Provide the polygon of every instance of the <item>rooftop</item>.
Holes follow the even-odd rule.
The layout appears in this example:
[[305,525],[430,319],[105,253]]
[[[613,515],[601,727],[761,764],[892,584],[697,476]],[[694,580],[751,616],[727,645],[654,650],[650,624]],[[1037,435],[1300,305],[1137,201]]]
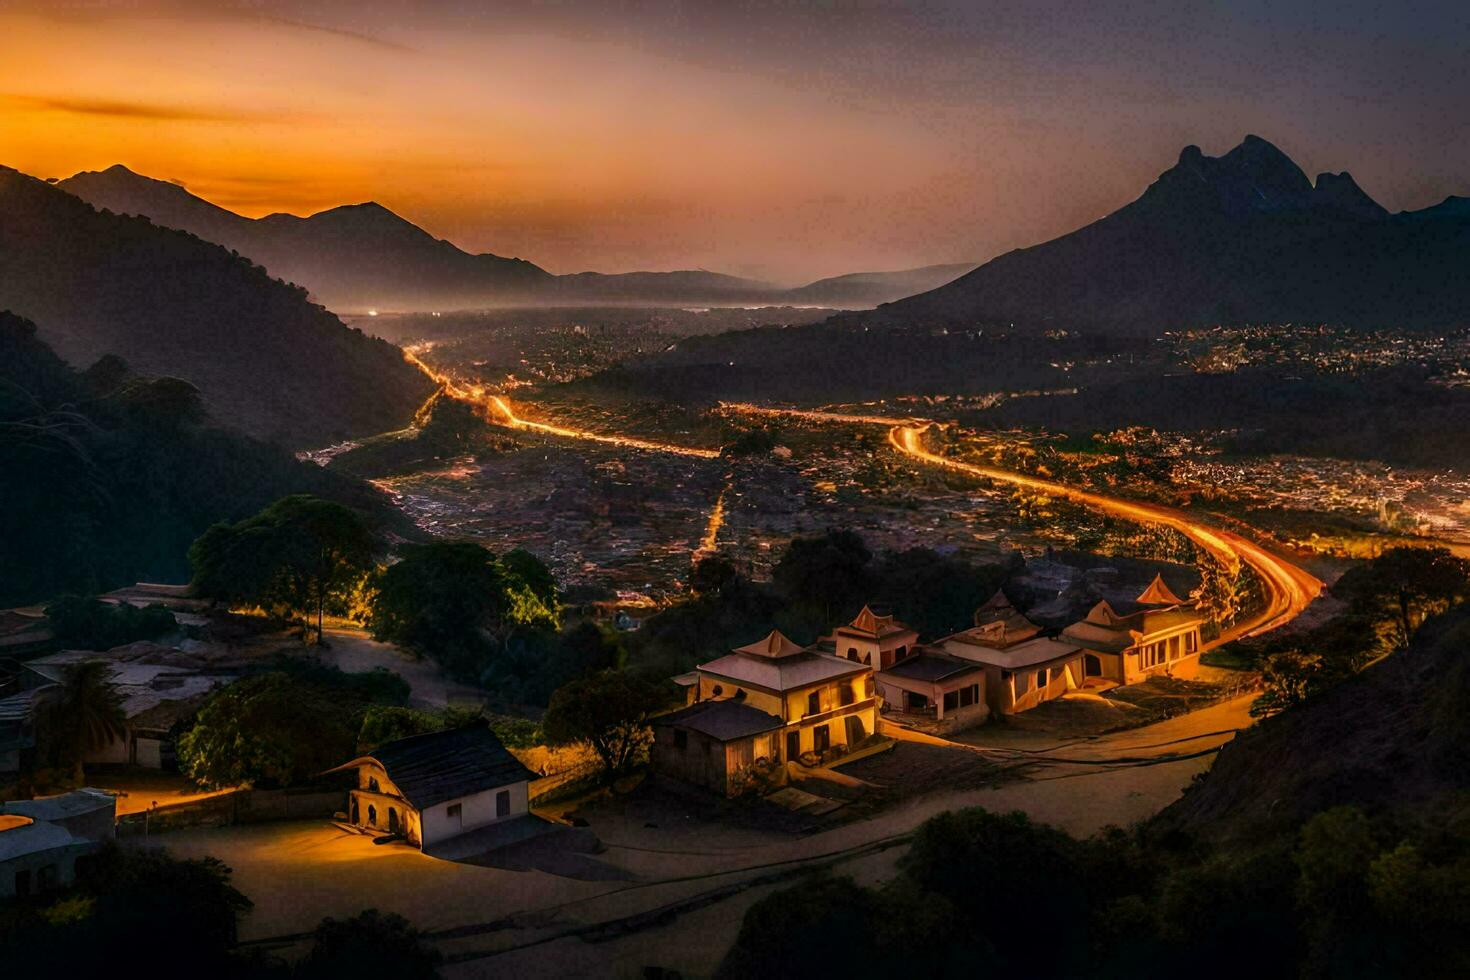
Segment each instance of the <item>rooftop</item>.
[[116,799],[112,794],[100,789],[87,787],[58,795],[28,800],[16,800],[0,804],[0,814],[21,816],[37,821],[56,821],[103,809],[115,809]]
[[925,651],[904,660],[881,672],[883,674],[927,682],[938,682],[954,676],[984,670],[984,665],[945,654],[932,651]]
[[896,635],[916,632],[907,625],[899,621],[891,614],[880,615],[872,610],[871,605],[865,605],[852,622],[837,628],[836,633],[850,635],[855,634],[874,639],[881,639]]
[[329,772],[338,772],[370,762],[379,764],[409,803],[420,810],[445,801],[536,778],[528,769],[507,750],[496,735],[485,724],[463,727],[394,740]]
[[1039,637],[1001,649],[945,641],[945,651],[953,656],[972,662],[996,666],[1006,669],[1020,669],[1071,657],[1079,651],[1079,645],[1062,640]]
[[872,669],[860,664],[808,651],[802,651],[777,657],[750,654],[741,649],[700,666],[700,672],[754,685],[775,691],[782,692],[816,684],[839,677],[858,674]]
[[701,733],[722,742],[780,729],[784,725],[780,718],[745,704],[729,699],[699,702],[674,712],[653,719],[653,725],[683,728]]

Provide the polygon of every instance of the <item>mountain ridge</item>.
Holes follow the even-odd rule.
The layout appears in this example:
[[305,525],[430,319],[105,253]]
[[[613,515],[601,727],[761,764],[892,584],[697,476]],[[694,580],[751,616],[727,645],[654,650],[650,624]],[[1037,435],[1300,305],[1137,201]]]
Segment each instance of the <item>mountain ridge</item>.
[[322,307],[309,303],[304,291],[272,277],[248,259],[186,232],[157,225],[148,219],[101,211],[66,191],[9,168],[0,168],[0,305],[36,323],[45,342],[75,367],[84,368],[105,354],[118,355],[142,375],[179,377],[201,389],[213,416],[252,435],[299,448],[400,427],[433,390],[433,383],[405,360],[401,349],[348,327]]
[[1456,326],[1470,319],[1470,290],[1462,271],[1470,261],[1470,226],[1452,199],[1430,211],[1390,215],[1345,172],[1320,175],[1315,185],[1287,154],[1254,134],[1220,157],[1209,157],[1193,144],[1134,200],[1097,221],[1055,239],[1001,255],[948,285],[837,321],[872,326],[1016,326],[1034,329],[1082,328],[1141,333],[1228,322],[1331,322],[1365,326]]
[[315,300],[344,313],[371,309],[426,310],[538,304],[820,305],[844,302],[861,308],[929,289],[948,279],[937,270],[973,268],[973,264],[849,275],[872,278],[862,283],[840,283],[833,277],[789,289],[766,282],[699,269],[614,273],[587,271],[555,275],[526,260],[465,251],[427,231],[376,201],[339,205],[304,217],[281,212],[250,219],[199,197],[180,184],[139,174],[120,163],[99,171],[83,171],[54,184],[100,208],[148,217],[157,224],[183,230],[251,257],[275,275],[308,288]]

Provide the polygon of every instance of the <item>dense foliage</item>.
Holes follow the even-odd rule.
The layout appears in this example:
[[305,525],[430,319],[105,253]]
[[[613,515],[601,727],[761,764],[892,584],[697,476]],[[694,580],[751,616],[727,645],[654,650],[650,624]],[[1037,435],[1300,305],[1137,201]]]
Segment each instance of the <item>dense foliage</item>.
[[552,744],[586,743],[596,752],[609,778],[622,775],[642,758],[652,740],[648,717],[671,700],[668,692],[623,671],[605,670],[578,678],[559,689],[553,695],[542,724],[543,731]]
[[66,649],[105,650],[142,640],[154,639],[177,629],[177,622],[172,612],[160,604],[137,607],[126,603],[110,604],[95,598],[63,596],[45,607],[44,611],[57,643]]
[[167,930],[167,953],[152,957],[145,973],[154,977],[242,976],[247,974],[229,954],[235,940],[237,917],[251,909],[251,902],[231,885],[231,870],[216,859],[180,860],[158,850],[110,847],[95,855],[78,858],[76,886],[25,904],[14,903],[0,911],[0,962],[17,976],[110,976],[119,973],[119,958]]
[[556,581],[540,561],[520,548],[499,556],[472,542],[436,542],[402,547],[399,560],[377,575],[369,622],[376,638],[396,642],[436,661],[455,677],[476,680],[489,667],[493,654],[506,648],[520,630],[555,629],[559,618]]
[[833,530],[819,536],[794,539],[775,568],[771,585],[752,583],[727,561],[717,557],[698,562],[691,575],[691,597],[651,617],[630,640],[629,665],[647,676],[668,676],[723,654],[775,626],[800,643],[810,643],[835,624],[851,620],[867,602],[879,603],[927,636],[943,635],[972,625],[973,612],[1000,588],[1011,570],[1004,565],[977,565],[923,548],[874,555],[859,535],[848,530]]
[[369,909],[343,921],[327,917],[314,931],[312,948],[295,969],[293,976],[315,980],[338,980],[349,977],[381,976],[404,980],[433,980],[439,976],[438,967],[442,958],[437,950],[427,945],[424,935],[401,916]]
[[1113,829],[1082,841],[1017,814],[994,814],[979,808],[943,813],[918,828],[896,879],[874,889],[844,879],[818,878],[769,895],[752,906],[719,975],[724,978],[799,978],[817,975],[919,975],[947,977],[1019,973],[1037,977],[1137,977],[1218,976],[1391,977],[1464,975],[1470,958],[1460,937],[1470,924],[1470,814],[1461,811],[1445,826],[1400,826],[1370,818],[1355,808],[1338,808],[1314,816],[1297,833],[1234,849]]
[[374,557],[381,544],[361,514],[347,506],[308,495],[293,495],[277,501],[254,516],[233,524],[215,524],[190,547],[189,558],[194,570],[191,590],[197,595],[310,619],[314,617],[319,637],[325,611],[348,613],[352,599],[372,569]]
[[200,710],[191,728],[177,739],[179,767],[192,779],[207,786],[253,785],[268,788],[300,784],[355,756],[366,713],[375,706],[404,704],[408,694],[407,684],[395,674],[380,670],[354,674],[283,659],[270,671],[242,679],[214,693]]
[[139,379],[116,357],[107,357],[82,374],[74,371],[37,337],[33,323],[0,312],[0,607],[39,601],[66,594],[91,595],[138,581],[183,581],[190,573],[187,556],[191,543],[212,523],[244,519],[284,495],[306,491],[359,508],[381,523],[399,526],[403,521],[367,486],[293,458],[288,452],[203,422],[199,394],[175,379]]
[[1344,573],[1331,588],[1332,596],[1347,603],[1346,613],[1316,628],[1299,633],[1272,635],[1252,643],[1237,644],[1238,652],[1262,671],[1264,692],[1251,709],[1257,714],[1268,714],[1313,697],[1347,679],[1378,658],[1405,648],[1424,620],[1470,598],[1470,561],[1454,557],[1446,549],[1394,548]]
[[112,667],[104,661],[92,660],[65,666],[59,684],[43,692],[38,704],[37,730],[41,733],[30,768],[74,772],[79,780],[84,757],[126,737],[126,718],[121,697],[112,681]]

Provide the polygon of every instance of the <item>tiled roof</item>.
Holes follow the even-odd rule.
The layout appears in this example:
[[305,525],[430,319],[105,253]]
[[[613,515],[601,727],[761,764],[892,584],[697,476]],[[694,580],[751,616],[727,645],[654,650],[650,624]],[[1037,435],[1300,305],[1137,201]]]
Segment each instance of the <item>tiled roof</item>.
[[946,640],[945,651],[953,656],[973,662],[997,666],[1006,669],[1019,669],[1069,657],[1079,653],[1079,644],[1065,642],[1065,635],[1063,640],[1036,638],[1002,649],[998,649],[956,643],[952,647]]
[[674,712],[651,719],[655,727],[677,727],[699,732],[722,742],[747,737],[782,728],[784,724],[780,718],[745,704],[729,699],[699,702]]
[[464,727],[399,739],[381,746],[362,757],[337,768],[334,772],[357,766],[368,760],[377,761],[411,806],[421,810],[442,802],[509,785],[536,777],[506,749],[497,736],[485,725],[477,724]]
[[812,652],[800,652],[779,657],[772,657],[737,651],[700,666],[699,671],[781,692],[799,688],[843,676],[861,673],[871,669],[860,664]]
[[930,651],[926,651],[906,659],[881,672],[879,676],[888,675],[928,682],[935,682],[966,673],[983,671],[984,665],[944,654]]

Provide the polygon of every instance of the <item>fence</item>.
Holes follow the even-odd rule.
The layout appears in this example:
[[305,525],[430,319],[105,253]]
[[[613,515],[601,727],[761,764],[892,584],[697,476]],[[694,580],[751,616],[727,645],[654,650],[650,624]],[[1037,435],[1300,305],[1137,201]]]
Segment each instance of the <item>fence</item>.
[[118,818],[116,835],[124,837],[161,833],[193,827],[206,827],[305,819],[330,819],[334,813],[345,810],[347,795],[344,789],[323,790],[317,788],[269,790],[244,789],[201,800],[154,808],[150,811],[127,814]]

